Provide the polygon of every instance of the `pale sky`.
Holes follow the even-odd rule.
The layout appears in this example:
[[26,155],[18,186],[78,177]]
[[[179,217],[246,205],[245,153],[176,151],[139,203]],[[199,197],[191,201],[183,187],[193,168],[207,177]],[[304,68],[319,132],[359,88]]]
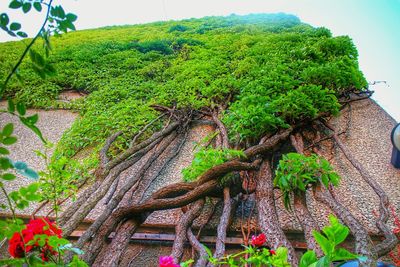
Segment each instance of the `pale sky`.
[[[369,82],[385,80],[387,84],[383,83],[369,87],[376,92],[373,97],[391,116],[400,122],[400,32],[398,28],[400,24],[400,0],[196,0],[148,0],[144,1],[132,0],[97,1],[93,0],[54,0],[54,4],[61,4],[67,12],[72,12],[79,16],[76,25],[78,30],[113,25],[135,24],[147,22],[218,15],[283,12],[297,15],[301,20],[314,26],[324,26],[330,29],[334,35],[350,35],[357,47],[360,55],[359,60],[361,69]],[[25,17],[21,11],[16,12],[7,9],[8,0],[0,0],[0,11],[9,13],[13,21],[21,22],[25,31],[33,35],[35,29],[38,29],[42,19],[43,13],[32,16],[35,12]],[[0,41],[12,40],[4,32],[0,30]]]

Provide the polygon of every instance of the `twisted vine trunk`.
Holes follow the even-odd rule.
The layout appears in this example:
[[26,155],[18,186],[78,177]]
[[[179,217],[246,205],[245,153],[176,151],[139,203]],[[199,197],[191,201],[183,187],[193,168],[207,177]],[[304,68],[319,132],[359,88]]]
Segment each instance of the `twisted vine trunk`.
[[295,215],[300,223],[304,232],[305,239],[307,244],[307,248],[316,252],[317,257],[321,257],[324,255],[320,247],[316,241],[313,235],[313,231],[321,231],[318,225],[315,221],[307,207],[306,201],[306,197],[304,193],[300,195],[294,194],[294,211]]
[[200,199],[189,206],[189,210],[182,214],[179,220],[176,225],[175,230],[175,238],[172,250],[171,255],[174,259],[174,262],[178,264],[181,260],[183,255],[184,248],[184,244],[187,239],[187,231],[191,226],[193,220],[199,216],[203,207],[205,202],[204,199]]
[[[154,133],[151,137],[140,143],[132,146],[116,158],[110,161],[107,156],[107,153],[111,145],[122,132],[118,132],[108,138],[100,152],[100,165],[96,170],[94,174],[96,181],[78,197],[77,201],[73,203],[62,213],[58,222],[63,229],[66,228],[63,232],[64,236],[68,236],[87,215],[90,211],[104,195],[107,191],[103,194],[103,191],[98,191],[99,188],[104,188],[108,189],[120,173],[135,163],[155,145],[159,143],[163,137],[169,134],[177,128],[181,124],[178,121],[173,123],[161,131]],[[87,202],[90,198],[91,202]],[[79,206],[79,210],[75,208]]]
[[121,225],[117,230],[112,240],[111,244],[107,246],[107,249],[103,249],[98,257],[97,257],[92,266],[105,267],[115,267],[119,266],[119,264],[121,257],[126,250],[129,243],[130,239],[140,225],[136,220],[128,220]]
[[140,181],[143,177],[149,168],[167,148],[175,138],[176,134],[173,133],[165,139],[155,151],[152,151],[150,157],[146,161],[133,176],[129,177],[125,183],[110,200],[102,214],[98,217],[95,221],[85,232],[79,239],[76,245],[78,248],[82,248],[84,244],[88,241],[90,237],[94,235],[99,228],[106,220],[112,213],[114,209],[118,206],[124,197],[126,193],[130,190],[135,191],[132,186],[137,186]]
[[[353,166],[361,175],[364,180],[374,191],[378,196],[380,201],[379,204],[379,216],[376,225],[385,238],[384,240],[377,244],[376,244],[374,249],[379,258],[385,255],[395,248],[399,241],[397,237],[386,224],[389,218],[389,199],[386,193],[383,189],[369,173],[362,165],[352,154],[348,148],[343,143],[339,138],[335,131],[332,137],[336,143],[345,156]],[[333,127],[329,125],[328,127],[334,131]]]
[[279,223],[279,219],[277,215],[274,197],[274,188],[272,178],[272,172],[269,160],[264,160],[261,165],[258,176],[256,191],[256,198],[258,213],[258,222],[262,232],[266,234],[267,238],[267,242],[269,246],[275,249],[282,246],[286,247],[288,250],[288,260],[291,265],[295,267],[298,266],[298,260],[293,247],[285,235]]
[[[130,218],[134,224],[135,229],[140,226],[153,211],[159,210],[163,210],[182,207],[208,195],[219,188],[217,181],[213,180],[201,185],[181,195],[170,198],[155,198],[161,195],[168,196],[180,191],[176,184],[168,186],[168,190],[163,188],[153,194],[152,197],[141,204],[128,207],[123,207],[116,209],[113,213],[102,225],[88,247],[87,252],[83,255],[83,259],[89,264],[92,264],[95,259],[100,252],[106,245],[106,240],[111,233],[117,226],[120,222]],[[190,188],[194,188],[192,184]]]
[[208,255],[204,247],[199,241],[193,233],[190,227],[187,231],[187,236],[189,241],[191,245],[195,250],[198,254],[198,258],[194,266],[195,267],[204,267],[207,265],[208,259]]
[[145,154],[156,146],[163,139],[158,139],[152,143],[148,146],[140,151],[137,152],[133,157],[128,160],[123,162],[119,165],[112,169],[106,179],[98,186],[97,190],[92,193],[86,200],[84,203],[77,208],[74,206],[74,202],[68,209],[74,209],[75,212],[65,224],[61,225],[63,229],[63,236],[69,236],[89,213],[106,194],[112,185],[115,179],[117,179],[122,172],[130,167],[141,159]]
[[[235,205],[234,200],[231,198],[230,193],[230,188],[228,187],[224,187],[223,192],[223,209],[219,222],[217,229],[217,233],[216,248],[214,255],[213,254],[214,258],[220,258],[224,256],[225,252],[225,245],[227,233],[227,231],[231,222],[232,218],[233,211],[235,207]],[[213,265],[209,263],[209,266],[213,266]]]
[[[314,230],[321,231],[318,225],[312,216],[308,208],[306,200],[306,196],[305,192],[299,192],[298,194],[294,193],[294,212],[296,217],[300,223],[304,232],[305,239],[307,244],[307,248],[314,251],[318,257],[322,257],[324,255],[322,250],[316,241],[312,233]],[[304,154],[304,142],[302,137],[299,133],[295,135],[290,135],[290,139],[293,146],[297,152],[297,153]]]

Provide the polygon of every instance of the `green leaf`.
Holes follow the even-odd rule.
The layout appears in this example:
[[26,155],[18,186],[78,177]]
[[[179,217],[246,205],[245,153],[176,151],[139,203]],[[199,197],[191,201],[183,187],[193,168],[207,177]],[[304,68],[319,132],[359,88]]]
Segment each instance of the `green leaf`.
[[24,32],[20,31],[16,33],[18,34],[17,35],[20,37],[25,38],[29,36]]
[[213,254],[211,250],[206,246],[204,246],[204,248],[206,251],[209,257],[212,258],[213,256]]
[[47,73],[45,74],[49,76],[53,76],[57,73],[56,70],[53,65],[52,65],[48,63],[47,63],[44,69],[44,72]]
[[38,127],[34,126],[36,125],[31,124],[31,122],[27,120],[27,119],[23,117],[19,117],[20,121],[29,128],[40,138],[43,143],[47,143]]
[[28,191],[28,192],[33,193],[35,193],[39,188],[39,184],[37,183],[32,183],[26,187]]
[[8,103],[8,107],[7,107],[9,112],[13,113],[14,111],[15,113],[15,105],[12,99],[8,99],[7,101]]
[[20,267],[24,266],[25,262],[25,259],[9,258],[11,259],[1,259],[0,262],[0,266],[11,266]]
[[9,18],[7,14],[6,13],[2,13],[1,15],[0,13],[0,25],[5,27],[7,26],[9,22]]
[[17,9],[21,7],[22,7],[22,3],[19,1],[15,0],[11,2],[9,6],[9,8],[13,9]]
[[20,173],[22,174],[28,178],[35,180],[37,180],[39,177],[38,173],[33,170],[34,169],[27,168],[22,172]]
[[332,253],[333,249],[334,248],[329,240],[318,232],[317,231],[313,231],[313,235],[317,242],[319,244],[325,255],[329,255]]
[[75,31],[73,30],[77,30],[76,29],[73,23],[68,20],[67,20],[63,22],[65,27],[69,29]]
[[76,255],[75,254],[71,262],[71,263],[68,264],[68,267],[87,267],[89,266]]
[[34,115],[27,117],[26,116],[27,121],[28,121],[32,124],[36,124],[37,122],[39,117],[38,114],[34,114]]
[[44,67],[46,63],[43,57],[38,53],[35,50],[31,49],[29,50],[30,54],[30,57],[32,61],[37,67],[42,68]]
[[16,35],[13,31],[9,30],[6,30],[9,35],[13,37],[16,37]]
[[7,123],[9,124],[5,125],[5,127],[4,127],[2,132],[3,136],[7,137],[11,135],[12,134],[14,129],[14,125],[11,123]]
[[24,13],[28,13],[30,10],[32,5],[30,4],[32,3],[26,2],[25,2],[22,7],[22,9]]
[[26,108],[24,104],[25,103],[19,102],[16,104],[16,108],[18,112],[21,116],[24,116],[26,113]]
[[315,251],[309,250],[301,257],[299,267],[307,267],[312,264],[318,261]]
[[1,157],[3,158],[0,158],[0,165],[3,170],[10,169],[8,168],[13,168],[12,162],[11,162],[9,158],[5,157]]
[[21,30],[21,24],[19,23],[13,22],[15,23],[11,23],[10,26],[10,30],[15,31],[19,30],[20,28]]
[[65,12],[62,6],[57,6],[58,10],[58,17],[62,19],[64,19],[66,15],[65,16]]
[[35,9],[39,12],[43,11],[42,10],[42,6],[40,2],[34,2],[33,5]]
[[21,161],[17,161],[13,163],[14,168],[15,168],[19,170],[26,170],[24,169],[28,168],[27,164],[24,162]]
[[4,147],[0,147],[0,154],[4,155],[8,155],[9,153],[9,151],[5,148]]
[[330,262],[329,257],[325,256],[321,258],[317,261],[316,267],[330,267]]
[[9,181],[11,181],[15,179],[17,177],[13,174],[9,173],[6,173],[2,175],[2,179]]
[[2,143],[6,145],[11,145],[15,143],[16,143],[17,139],[16,137],[10,136],[12,137],[7,137],[3,139]]
[[75,22],[77,20],[77,16],[76,15],[72,13],[68,13],[66,16],[66,19],[70,21],[71,22]]
[[357,255],[352,253],[343,248],[339,248],[335,250],[332,257],[332,261],[339,261],[355,259],[359,256]]

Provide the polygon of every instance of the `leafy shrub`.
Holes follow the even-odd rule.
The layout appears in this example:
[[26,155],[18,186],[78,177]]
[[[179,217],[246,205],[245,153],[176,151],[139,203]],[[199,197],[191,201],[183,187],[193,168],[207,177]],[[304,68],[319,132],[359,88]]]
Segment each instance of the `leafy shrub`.
[[271,104],[271,98],[267,96],[247,95],[238,101],[232,104],[229,109],[225,114],[223,121],[228,126],[230,130],[229,132],[232,139],[240,141],[247,139],[247,138],[258,137],[267,132],[271,132],[280,127],[287,127],[284,121],[277,115],[277,111]]
[[[95,151],[110,133],[121,130],[125,132],[116,144],[115,151],[126,148],[129,137],[158,114],[149,107],[153,103],[180,108],[198,109],[220,105],[228,105],[222,119],[227,124],[230,139],[241,142],[253,142],[257,138],[300,120],[314,118],[322,113],[336,114],[339,106],[337,99],[341,94],[355,89],[359,90],[368,85],[358,67],[356,49],[349,37],[332,37],[328,29],[315,28],[300,22],[297,17],[283,14],[259,14],[246,16],[211,17],[129,26],[119,26],[75,32],[53,40],[53,51],[48,60],[56,67],[57,75],[43,80],[32,71],[29,62],[23,62],[19,69],[24,79],[21,83],[15,79],[10,82],[6,96],[16,96],[33,107],[58,107],[57,97],[62,90],[73,89],[90,93],[88,97],[63,106],[80,112],[81,117],[63,137],[56,151],[64,151],[61,156],[71,157],[84,148],[93,146]],[[0,44],[0,78],[4,78],[10,63],[15,61],[24,46],[17,42],[12,45],[5,43]],[[34,48],[42,54],[42,46],[38,43]],[[186,31],[175,31],[186,26]]]
[[321,182],[327,187],[330,183],[335,186],[339,185],[340,177],[333,169],[333,168],[327,160],[314,154],[310,156],[306,156],[298,153],[287,153],[279,162],[279,164],[276,170],[274,181],[274,185],[279,187],[283,194],[283,200],[286,208],[290,208],[290,194],[292,193],[298,194],[301,192],[305,192],[308,184],[316,184]]
[[151,51],[156,51],[162,53],[160,54],[168,55],[173,53],[173,51],[171,47],[170,46],[172,42],[168,40],[156,40],[152,41],[148,41],[140,43],[136,42],[131,44],[132,48],[136,49],[142,53],[147,53]]
[[318,259],[315,252],[310,250],[305,253],[302,257],[300,261],[299,267],[322,266],[330,266],[332,262],[341,262],[358,258],[363,261],[363,259],[343,248],[337,246],[344,242],[349,234],[349,229],[345,226],[340,223],[337,218],[332,215],[329,216],[330,225],[326,226],[322,229],[322,233],[313,230],[313,235],[318,244],[321,248],[324,254],[324,256]]
[[184,32],[188,30],[190,28],[184,25],[178,24],[176,25],[175,25],[169,28],[168,32],[173,32],[177,31],[180,32]]
[[190,166],[187,167],[182,170],[183,179],[188,182],[194,180],[211,168],[217,165],[221,164],[230,160],[234,158],[240,158],[245,157],[244,151],[229,149],[212,149],[201,149],[194,154],[194,158]]

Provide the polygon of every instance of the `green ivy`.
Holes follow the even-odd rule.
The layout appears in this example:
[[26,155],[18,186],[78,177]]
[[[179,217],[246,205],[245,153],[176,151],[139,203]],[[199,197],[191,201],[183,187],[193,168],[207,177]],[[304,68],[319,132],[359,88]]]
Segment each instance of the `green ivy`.
[[234,158],[241,158],[245,157],[244,152],[240,150],[226,149],[213,149],[211,148],[205,149],[202,148],[194,154],[194,158],[190,166],[186,167],[182,171],[184,181],[188,182],[196,179],[208,170],[217,165],[219,165],[230,160]]
[[313,235],[318,244],[321,248],[324,254],[324,256],[318,259],[315,252],[310,250],[305,253],[302,257],[300,261],[299,267],[331,266],[330,264],[333,262],[341,262],[359,258],[360,257],[356,255],[343,248],[337,246],[345,241],[349,234],[349,228],[341,224],[337,218],[330,214],[329,218],[330,224],[326,226],[322,229],[322,233],[317,231],[313,231]]
[[279,187],[283,194],[284,203],[286,208],[290,210],[290,194],[293,193],[298,194],[306,191],[308,185],[311,184],[315,185],[321,181],[326,187],[330,184],[337,186],[340,181],[340,177],[333,169],[333,168],[327,160],[314,154],[307,156],[297,153],[289,153],[284,155],[280,161],[275,173],[274,186]]
[[[46,39],[33,45],[32,60],[24,60],[18,71],[23,80],[12,79],[7,86],[6,96],[13,96],[35,108],[69,108],[79,112],[80,116],[69,131],[65,133],[56,149],[55,158],[74,157],[80,150],[88,148],[95,154],[109,135],[117,131],[123,132],[112,149],[111,155],[126,148],[129,140],[142,127],[159,115],[151,108],[151,104],[197,109],[226,105],[222,120],[227,126],[231,141],[247,144],[255,143],[260,137],[302,120],[312,119],[322,114],[337,115],[339,110],[338,97],[349,91],[362,90],[368,85],[358,67],[357,52],[351,39],[345,36],[333,37],[326,28],[315,28],[301,22],[297,17],[283,14],[258,14],[245,16],[211,17],[128,26],[117,26],[74,32],[52,39],[52,52],[47,58]],[[20,42],[0,44],[0,79],[5,78],[12,63],[16,61],[24,47]],[[90,94],[86,98],[67,103],[58,100],[60,92],[72,89]],[[53,13],[62,23],[63,18],[73,22],[72,17],[56,7]],[[32,62],[47,78],[42,80],[32,68]],[[159,129],[160,123],[150,128],[144,137]],[[58,75],[52,76],[53,70],[47,67],[53,66]]]

